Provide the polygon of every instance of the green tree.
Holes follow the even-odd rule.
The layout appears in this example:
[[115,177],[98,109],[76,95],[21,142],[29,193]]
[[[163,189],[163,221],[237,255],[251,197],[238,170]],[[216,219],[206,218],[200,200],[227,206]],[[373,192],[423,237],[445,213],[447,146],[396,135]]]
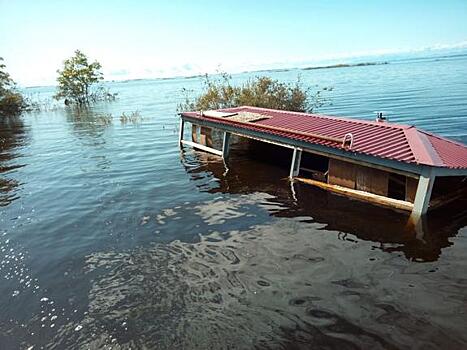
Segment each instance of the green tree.
[[88,103],[96,97],[91,90],[92,85],[97,83],[103,79],[103,75],[101,71],[101,64],[96,61],[89,63],[88,57],[77,49],[74,56],[64,61],[62,70],[56,70],[59,75],[57,79],[58,83],[58,91],[54,98],[59,99],[64,97],[67,101],[71,101],[81,105]]
[[250,79],[244,83],[239,85],[233,85],[231,76],[225,73],[221,73],[218,77],[213,79],[206,74],[204,82],[204,88],[202,94],[193,99],[190,95],[192,91],[184,90],[186,94],[185,101],[178,106],[178,111],[197,110],[207,110],[234,107],[245,105],[257,107],[304,112],[311,112],[329,102],[323,95],[323,91],[331,91],[333,88],[325,88],[316,91],[309,87],[304,87],[299,77],[295,83],[284,83],[266,76],[260,76]]
[[26,107],[26,104],[23,97],[20,93],[16,91],[16,85],[9,75],[5,70],[6,66],[2,63],[4,58],[0,57],[0,116],[11,116],[20,114]]

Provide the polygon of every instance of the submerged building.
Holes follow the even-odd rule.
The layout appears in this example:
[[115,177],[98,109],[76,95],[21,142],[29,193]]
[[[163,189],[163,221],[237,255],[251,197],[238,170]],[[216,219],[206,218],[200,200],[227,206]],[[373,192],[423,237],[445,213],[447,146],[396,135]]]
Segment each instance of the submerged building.
[[[231,134],[290,149],[290,180],[299,181],[350,197],[388,207],[412,212],[413,216],[418,217],[435,208],[467,195],[467,146],[457,142],[424,131],[412,126],[394,124],[381,119],[374,121],[369,121],[243,106],[223,110],[181,113],[179,142],[181,146],[186,145],[221,156],[225,159],[229,156]],[[222,132],[222,147],[213,147],[213,131]],[[192,140],[184,140],[184,131],[185,123],[192,124]]]

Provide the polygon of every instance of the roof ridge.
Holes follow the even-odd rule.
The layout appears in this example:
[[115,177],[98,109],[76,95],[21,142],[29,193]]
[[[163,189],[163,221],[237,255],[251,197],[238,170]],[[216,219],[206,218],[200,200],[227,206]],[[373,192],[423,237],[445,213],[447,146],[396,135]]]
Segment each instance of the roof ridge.
[[435,134],[432,133],[421,129],[417,129],[418,131],[431,137],[437,138],[437,139],[445,141],[465,148],[467,145],[464,144],[455,140],[453,140],[449,138],[443,137],[439,135]]
[[444,162],[437,151],[429,140],[425,134],[415,127],[410,127],[412,128],[405,129],[404,132],[406,139],[413,154],[417,163],[422,164],[434,166],[445,166]]

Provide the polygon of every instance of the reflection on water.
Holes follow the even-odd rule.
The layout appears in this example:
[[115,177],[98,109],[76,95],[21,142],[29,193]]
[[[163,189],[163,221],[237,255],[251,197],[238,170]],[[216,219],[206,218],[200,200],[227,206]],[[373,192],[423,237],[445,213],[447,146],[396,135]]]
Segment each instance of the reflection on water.
[[[192,79],[108,83],[121,99],[78,111],[66,108],[0,120],[0,349],[87,349],[188,348],[241,349],[314,348],[357,349],[466,348],[466,302],[467,200],[431,213],[417,228],[407,226],[408,215],[343,198],[302,184],[290,184],[287,168],[248,158],[242,144],[234,145],[228,165],[217,157],[178,148],[175,111],[182,87],[197,89],[201,81]],[[375,110],[390,110],[394,121],[410,123],[465,141],[467,136],[465,106],[467,59],[445,60],[437,62],[406,62],[377,66],[303,72],[303,82],[335,87],[330,113],[363,117]],[[140,110],[142,119],[135,124],[122,122],[118,116]],[[271,73],[276,79],[295,81],[297,71]],[[248,73],[234,79],[248,79]],[[443,72],[442,80],[433,72]]]
[[68,107],[64,109],[67,121],[72,128],[73,134],[80,139],[84,139],[88,141],[93,145],[99,145],[105,143],[104,132],[111,126],[112,122],[111,116],[100,113],[90,106],[83,106],[79,107]]
[[[213,174],[216,179],[216,185],[212,187],[212,183],[199,182],[200,190],[212,193],[233,193],[238,194],[259,192],[271,194],[275,201],[281,202],[281,210],[270,210],[271,214],[277,217],[292,218],[298,217],[304,222],[314,222],[326,224],[323,229],[341,232],[344,239],[352,240],[352,234],[360,239],[379,243],[377,248],[389,252],[402,252],[408,259],[416,261],[437,261],[443,249],[451,245],[449,238],[456,235],[461,228],[467,226],[467,198],[432,212],[415,227],[411,225],[407,213],[379,207],[344,197],[299,182],[288,184],[288,168],[279,169],[275,166],[249,159],[245,147],[237,144],[237,149],[233,146],[232,155],[228,165],[214,156],[202,153],[190,153],[187,157],[183,156],[182,161],[187,171],[193,179],[199,179],[208,174]],[[190,166],[195,161],[199,166]],[[254,167],[255,173],[250,172]]]
[[10,178],[9,175],[16,169],[23,167],[24,165],[21,161],[15,158],[21,157],[20,149],[28,139],[27,129],[25,127],[20,117],[5,117],[0,119],[0,175],[0,206],[5,206],[17,198],[16,189],[20,184],[17,180]]
[[[219,200],[169,211],[169,217],[189,212],[207,224],[198,244],[175,241],[167,245],[158,244],[121,252],[102,252],[87,256],[84,269],[92,281],[88,311],[79,324],[69,323],[62,326],[51,344],[58,348],[66,348],[78,343],[81,348],[99,348],[105,345],[117,345],[122,348],[187,348],[191,349],[224,348],[308,348],[312,343],[315,348],[379,348],[384,349],[437,347],[458,348],[462,346],[462,322],[464,315],[457,311],[464,306],[462,284],[443,291],[433,291],[435,271],[430,266],[412,265],[380,250],[372,250],[374,244],[346,238],[344,234],[336,234],[321,223],[304,221],[300,218],[289,218],[245,228],[243,221],[247,215],[261,215],[262,211],[283,210],[271,195],[256,193],[241,196],[234,200]],[[456,275],[461,277],[462,271],[437,271],[438,278]],[[430,314],[425,313],[426,304],[415,300],[431,300]],[[259,202],[264,203],[253,213],[250,207]],[[232,229],[226,232],[222,229],[227,221]],[[394,328],[394,322],[405,326]]]

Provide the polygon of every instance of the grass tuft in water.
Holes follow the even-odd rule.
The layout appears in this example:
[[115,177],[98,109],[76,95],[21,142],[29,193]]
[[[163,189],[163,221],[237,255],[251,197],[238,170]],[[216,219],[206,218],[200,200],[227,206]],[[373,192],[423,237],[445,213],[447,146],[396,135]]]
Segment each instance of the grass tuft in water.
[[142,122],[143,118],[138,110],[134,111],[129,114],[126,114],[124,111],[120,116],[120,120],[122,124],[127,124],[131,123],[134,124],[138,124]]

